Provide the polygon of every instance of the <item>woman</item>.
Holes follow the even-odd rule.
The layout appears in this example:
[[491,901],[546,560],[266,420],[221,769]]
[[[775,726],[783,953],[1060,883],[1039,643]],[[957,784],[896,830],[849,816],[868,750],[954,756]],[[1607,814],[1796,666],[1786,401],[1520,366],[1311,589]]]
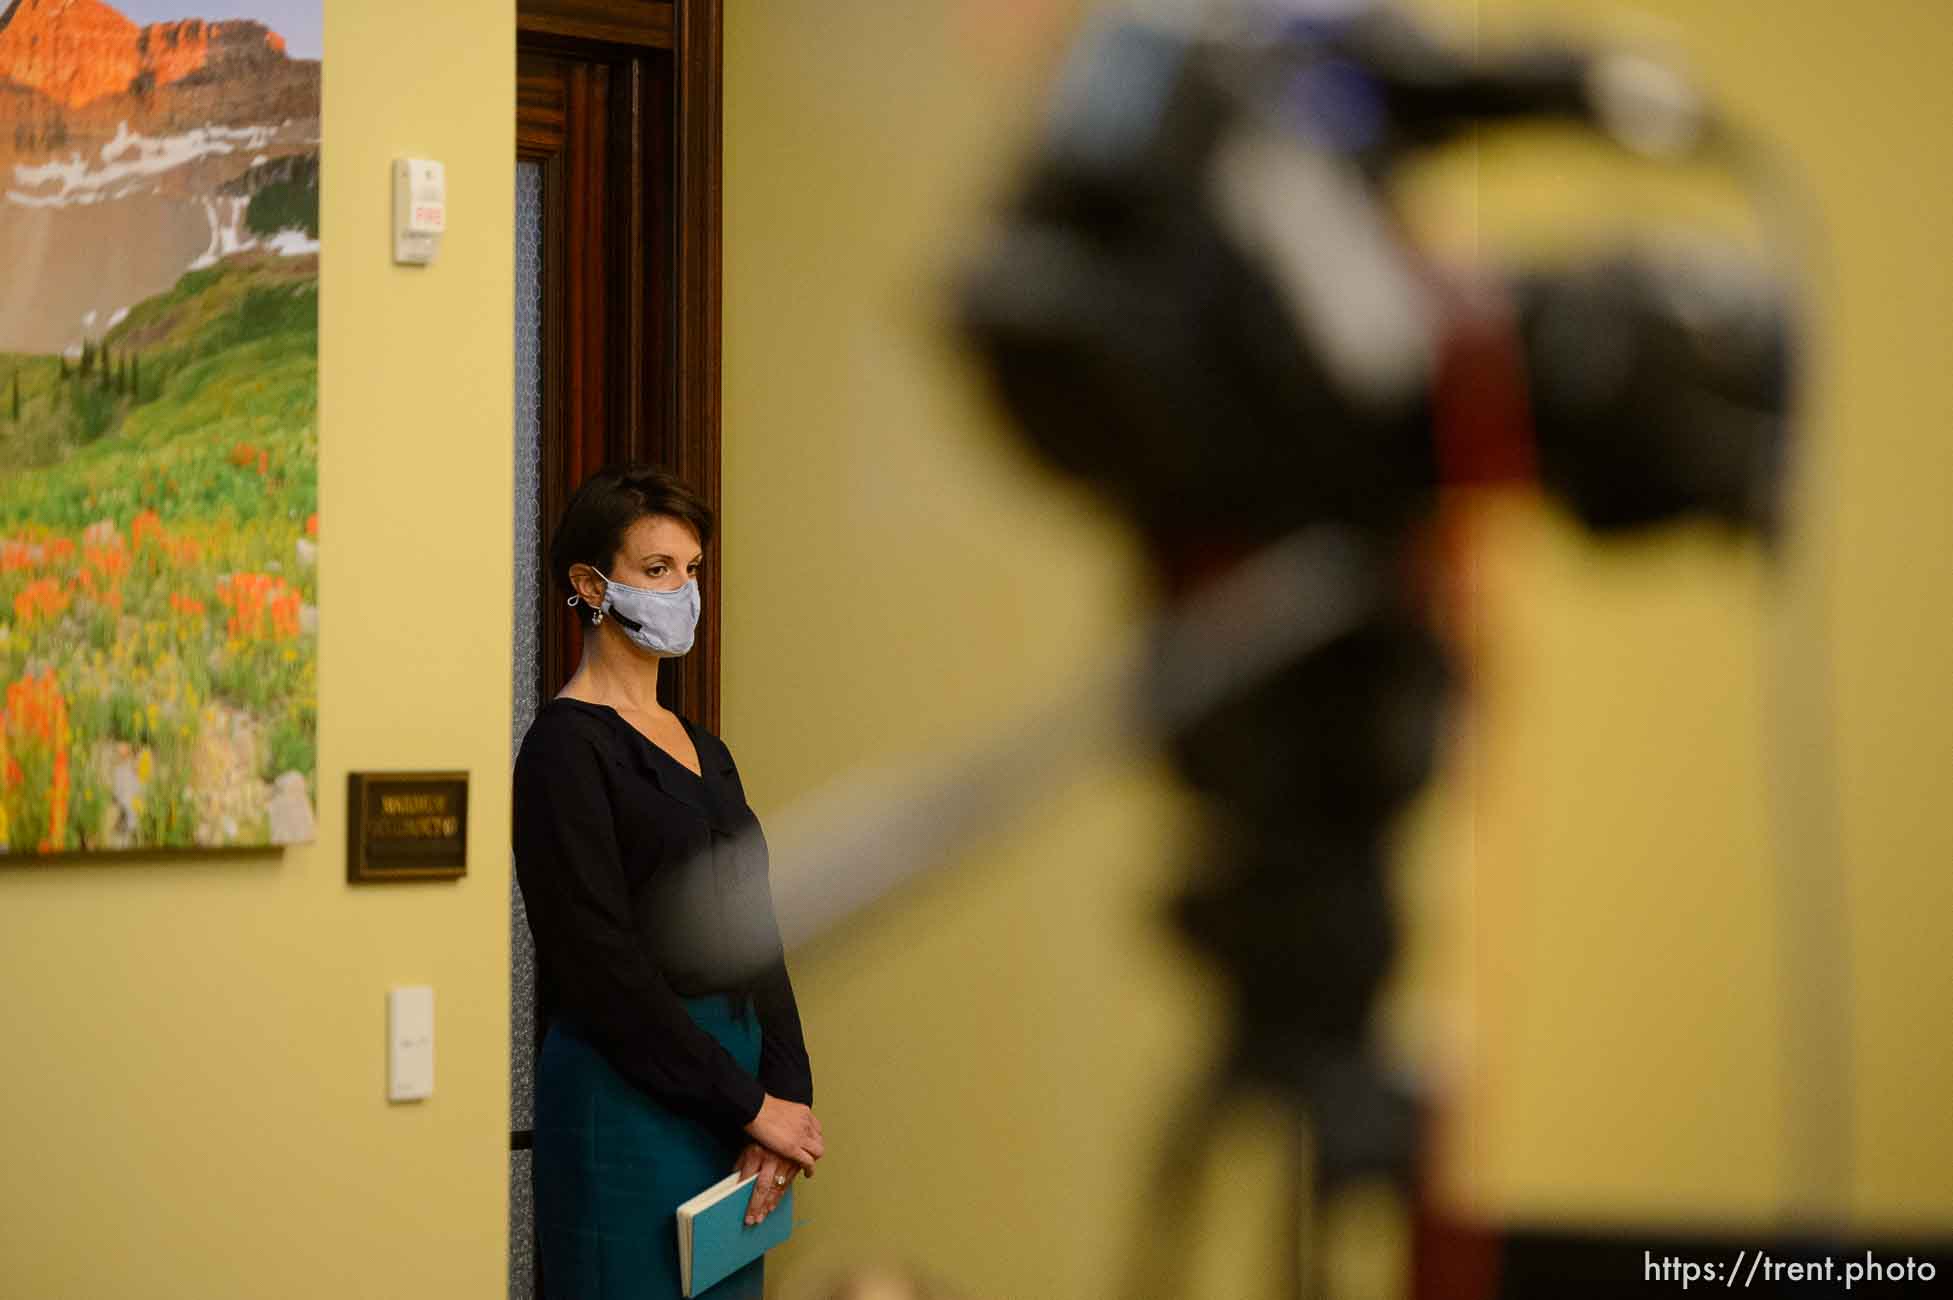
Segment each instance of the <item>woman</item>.
[[[550,1300],[668,1300],[681,1295],[674,1222],[676,1207],[732,1170],[758,1175],[745,1217],[755,1223],[774,1211],[794,1177],[812,1171],[824,1148],[812,1101],[810,1068],[769,896],[765,842],[723,741],[657,703],[660,662],[690,650],[699,609],[697,575],[713,525],[709,508],[671,475],[647,465],[600,470],[575,493],[551,544],[550,568],[586,626],[581,664],[560,693],[540,708],[515,761],[513,814],[516,869],[537,951],[545,1035],[536,1070],[535,1193],[543,1281]],[[714,1300],[760,1300],[762,1260],[704,1292]]]

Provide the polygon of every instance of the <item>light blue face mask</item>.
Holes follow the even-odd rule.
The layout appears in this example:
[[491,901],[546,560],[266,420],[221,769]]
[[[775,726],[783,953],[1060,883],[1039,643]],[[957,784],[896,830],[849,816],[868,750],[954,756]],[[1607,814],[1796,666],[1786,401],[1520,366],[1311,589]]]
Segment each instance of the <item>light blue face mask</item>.
[[[607,582],[603,599],[595,614],[599,625],[608,611],[627,638],[644,650],[657,655],[681,656],[691,649],[702,603],[696,579],[688,579],[681,587],[668,591],[633,587],[611,580],[600,572]],[[573,595],[567,602],[574,607],[581,598]]]

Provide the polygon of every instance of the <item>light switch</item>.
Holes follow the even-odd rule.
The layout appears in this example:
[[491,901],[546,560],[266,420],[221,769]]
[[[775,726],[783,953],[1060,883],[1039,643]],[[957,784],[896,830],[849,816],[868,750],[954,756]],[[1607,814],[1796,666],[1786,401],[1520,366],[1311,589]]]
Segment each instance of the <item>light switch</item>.
[[390,989],[388,995],[388,1039],[389,1043],[388,1096],[391,1101],[412,1101],[432,1096],[434,1080],[434,996],[431,986],[409,986]]

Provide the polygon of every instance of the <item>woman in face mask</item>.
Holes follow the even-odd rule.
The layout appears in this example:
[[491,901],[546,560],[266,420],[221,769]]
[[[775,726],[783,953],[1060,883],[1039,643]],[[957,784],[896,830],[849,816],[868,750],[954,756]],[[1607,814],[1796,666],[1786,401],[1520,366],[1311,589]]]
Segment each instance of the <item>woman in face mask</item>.
[[[716,735],[659,704],[660,664],[691,649],[700,609],[698,577],[714,522],[709,508],[677,479],[653,466],[627,465],[601,471],[577,490],[551,543],[550,570],[584,623],[582,662],[560,692],[542,705],[520,748],[514,774],[514,861],[536,947],[544,1038],[536,1069],[534,1157],[537,1227],[544,1284],[552,1300],[660,1300],[681,1295],[674,1216],[677,1206],[734,1171],[758,1176],[744,1216],[753,1224],[774,1213],[795,1177],[811,1174],[825,1147],[813,1110],[810,1067],[769,893],[765,842],[727,747]],[[761,1297],[761,1260],[710,1289],[712,1300]]]

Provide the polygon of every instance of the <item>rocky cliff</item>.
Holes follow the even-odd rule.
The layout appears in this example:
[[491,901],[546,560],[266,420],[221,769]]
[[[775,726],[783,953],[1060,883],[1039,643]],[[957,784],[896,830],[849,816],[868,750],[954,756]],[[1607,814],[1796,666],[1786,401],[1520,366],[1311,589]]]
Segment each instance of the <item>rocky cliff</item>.
[[250,75],[286,61],[283,39],[259,23],[247,21],[214,22],[192,19],[140,27],[102,0],[15,0],[0,17],[0,78],[37,91],[62,108],[76,109],[107,98],[125,95],[148,96],[158,89],[204,75],[211,76]]

